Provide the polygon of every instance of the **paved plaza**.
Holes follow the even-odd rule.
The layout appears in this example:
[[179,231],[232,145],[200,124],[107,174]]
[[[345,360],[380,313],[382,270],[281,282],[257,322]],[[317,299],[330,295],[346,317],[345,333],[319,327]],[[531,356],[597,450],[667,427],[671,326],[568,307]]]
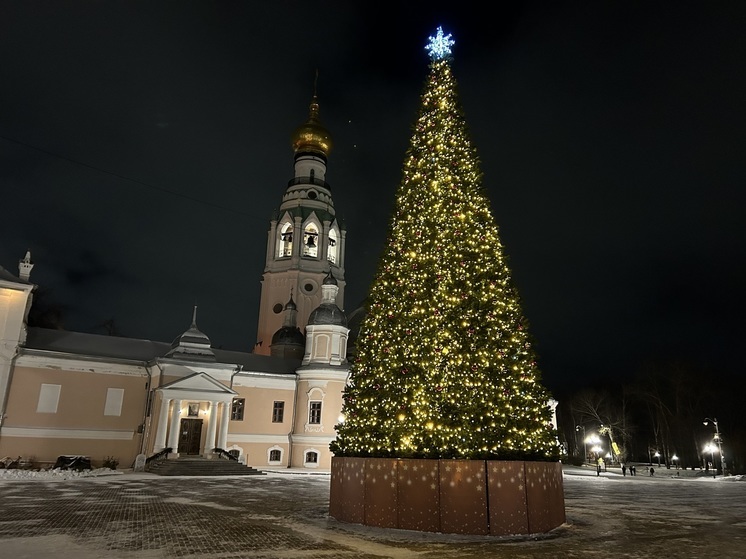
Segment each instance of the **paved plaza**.
[[271,473],[265,476],[173,478],[134,473],[66,480],[0,480],[0,559],[63,559],[239,558],[440,559],[495,558],[507,559],[554,558],[653,558],[658,557],[746,559],[746,483],[737,479],[679,478],[664,470],[663,475],[630,477],[607,471],[599,477],[589,470],[567,467],[564,476],[567,523],[550,534],[532,538],[497,538],[481,536],[460,536],[377,529],[339,523],[328,516],[329,476],[321,474]]

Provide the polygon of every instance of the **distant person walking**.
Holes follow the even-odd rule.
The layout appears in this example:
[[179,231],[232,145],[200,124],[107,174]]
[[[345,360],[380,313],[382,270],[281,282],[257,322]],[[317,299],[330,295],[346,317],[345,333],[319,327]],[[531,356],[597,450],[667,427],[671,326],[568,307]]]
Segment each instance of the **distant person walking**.
[[604,462],[603,458],[599,457],[597,464],[597,477],[599,477],[603,466],[604,466]]
[[649,471],[649,475],[652,476],[654,476],[654,471],[655,471],[653,467],[650,467]]
[[626,465],[622,463],[621,468],[624,477],[625,476],[626,478]]

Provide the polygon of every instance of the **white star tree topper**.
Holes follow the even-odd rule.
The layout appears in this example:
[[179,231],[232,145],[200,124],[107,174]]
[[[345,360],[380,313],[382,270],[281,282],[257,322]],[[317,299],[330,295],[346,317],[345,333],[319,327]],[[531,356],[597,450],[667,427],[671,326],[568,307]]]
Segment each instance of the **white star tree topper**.
[[435,37],[430,36],[428,44],[425,48],[429,51],[429,56],[434,60],[441,60],[451,54],[451,48],[455,43],[450,34],[444,36],[442,28],[440,25],[437,29],[437,33]]

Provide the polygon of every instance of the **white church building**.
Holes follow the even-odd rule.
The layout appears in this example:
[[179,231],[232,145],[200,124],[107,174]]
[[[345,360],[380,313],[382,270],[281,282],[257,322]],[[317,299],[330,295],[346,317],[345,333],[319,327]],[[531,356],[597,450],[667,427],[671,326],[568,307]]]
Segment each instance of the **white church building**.
[[308,120],[296,130],[293,138],[294,170],[276,216],[270,222],[261,292],[256,345],[252,353],[214,349],[207,335],[198,329],[198,308],[188,329],[171,343],[31,327],[27,323],[35,289],[30,252],[19,262],[17,275],[0,266],[0,457],[19,457],[47,468],[61,455],[89,456],[93,467],[100,467],[107,458],[116,459],[124,469],[134,464],[137,456],[164,455],[171,459],[187,456],[215,457],[217,448],[258,469],[289,468],[331,469],[330,446],[342,406],[342,393],[348,377],[348,319],[344,312],[344,285],[345,230],[336,218],[331,191],[325,179],[331,140],[318,118],[319,107],[314,96]]

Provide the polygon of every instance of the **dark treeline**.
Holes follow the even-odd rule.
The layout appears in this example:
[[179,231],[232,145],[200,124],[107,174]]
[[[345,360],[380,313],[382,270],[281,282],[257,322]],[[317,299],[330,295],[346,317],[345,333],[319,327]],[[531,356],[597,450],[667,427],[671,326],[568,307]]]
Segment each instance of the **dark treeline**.
[[[636,375],[617,383],[553,392],[559,403],[557,410],[558,435],[567,454],[566,461],[579,464],[587,451],[592,459],[591,444],[584,444],[584,438],[594,434],[600,437],[603,457],[616,446],[615,461],[659,464],[664,467],[708,468],[710,463],[721,470],[719,451],[707,452],[703,449],[710,443],[716,444],[713,419],[717,420],[727,474],[746,474],[746,426],[744,404],[744,380],[724,379],[718,372],[681,364],[667,364],[662,366],[651,366]],[[706,418],[710,419],[707,425],[703,424]]]

